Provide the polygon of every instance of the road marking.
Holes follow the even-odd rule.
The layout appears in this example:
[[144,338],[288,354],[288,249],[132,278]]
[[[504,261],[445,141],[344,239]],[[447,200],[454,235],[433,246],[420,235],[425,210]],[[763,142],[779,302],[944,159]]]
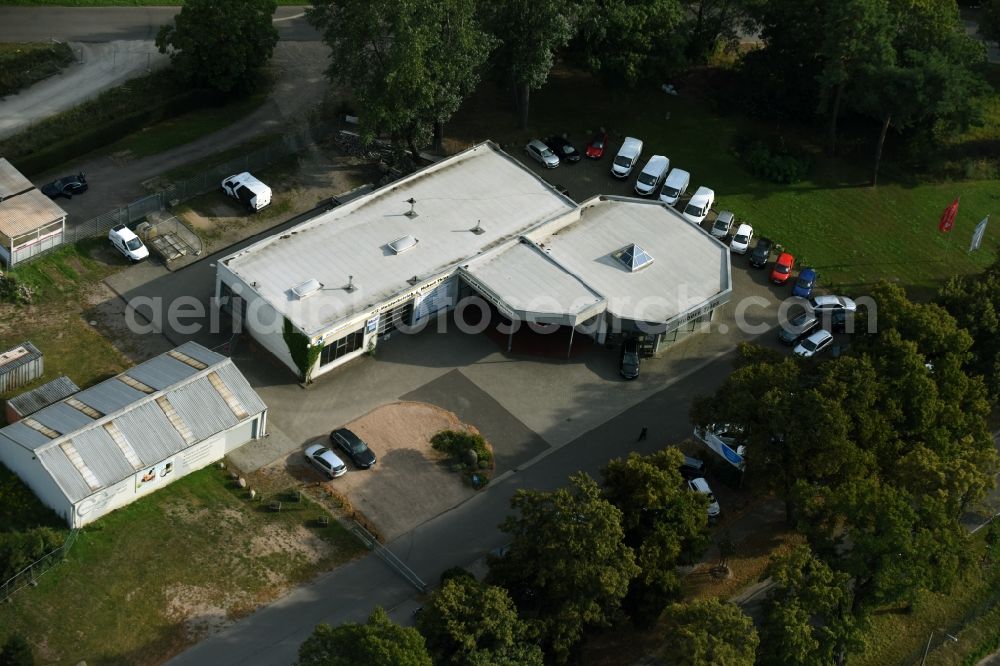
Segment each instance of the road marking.
[[272,22],[277,22],[288,21],[306,16],[304,12],[298,14],[286,17],[272,19]]

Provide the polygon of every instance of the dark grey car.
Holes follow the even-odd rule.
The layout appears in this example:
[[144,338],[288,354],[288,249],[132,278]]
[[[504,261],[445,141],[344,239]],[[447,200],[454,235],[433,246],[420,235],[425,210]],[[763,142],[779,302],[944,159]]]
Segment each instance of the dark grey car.
[[365,469],[370,468],[376,464],[376,456],[364,441],[360,439],[357,435],[348,429],[342,428],[334,431],[329,435],[332,443],[346,454],[358,468]]
[[778,339],[782,343],[790,346],[795,344],[801,339],[807,336],[819,328],[821,322],[817,317],[808,312],[802,312],[780,327]]

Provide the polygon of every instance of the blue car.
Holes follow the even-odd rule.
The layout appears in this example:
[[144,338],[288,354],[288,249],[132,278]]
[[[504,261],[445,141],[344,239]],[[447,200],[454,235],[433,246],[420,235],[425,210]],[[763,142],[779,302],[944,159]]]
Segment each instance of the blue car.
[[806,298],[810,298],[817,276],[816,271],[812,268],[806,268],[801,270],[799,276],[792,289],[792,296],[796,296]]

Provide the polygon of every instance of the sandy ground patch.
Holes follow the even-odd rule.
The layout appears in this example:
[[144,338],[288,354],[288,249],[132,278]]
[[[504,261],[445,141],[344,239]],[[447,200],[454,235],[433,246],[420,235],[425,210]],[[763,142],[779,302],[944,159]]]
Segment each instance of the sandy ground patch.
[[[466,430],[476,432],[474,428],[462,423],[455,414],[430,404],[415,402],[398,402],[378,408],[345,426],[367,442],[379,458],[375,467],[369,470],[358,470],[342,455],[349,469],[345,475],[324,483],[334,491],[345,495],[352,505],[366,517],[388,542],[431,518],[469,499],[476,492],[463,483],[459,475],[451,472],[442,463],[444,456],[431,448],[429,441],[434,434],[445,429]],[[302,452],[296,450],[286,458],[271,465],[285,469],[299,477],[311,475],[303,469]]]

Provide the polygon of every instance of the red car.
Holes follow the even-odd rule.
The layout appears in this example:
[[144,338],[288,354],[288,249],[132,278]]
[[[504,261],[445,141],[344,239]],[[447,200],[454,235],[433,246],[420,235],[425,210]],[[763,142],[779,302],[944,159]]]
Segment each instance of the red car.
[[791,274],[795,261],[794,256],[787,252],[782,252],[775,263],[770,276],[772,281],[776,284],[783,284],[787,282]]
[[608,140],[608,134],[602,130],[594,134],[591,138],[587,146],[585,153],[586,157],[593,159],[598,159],[602,157]]

